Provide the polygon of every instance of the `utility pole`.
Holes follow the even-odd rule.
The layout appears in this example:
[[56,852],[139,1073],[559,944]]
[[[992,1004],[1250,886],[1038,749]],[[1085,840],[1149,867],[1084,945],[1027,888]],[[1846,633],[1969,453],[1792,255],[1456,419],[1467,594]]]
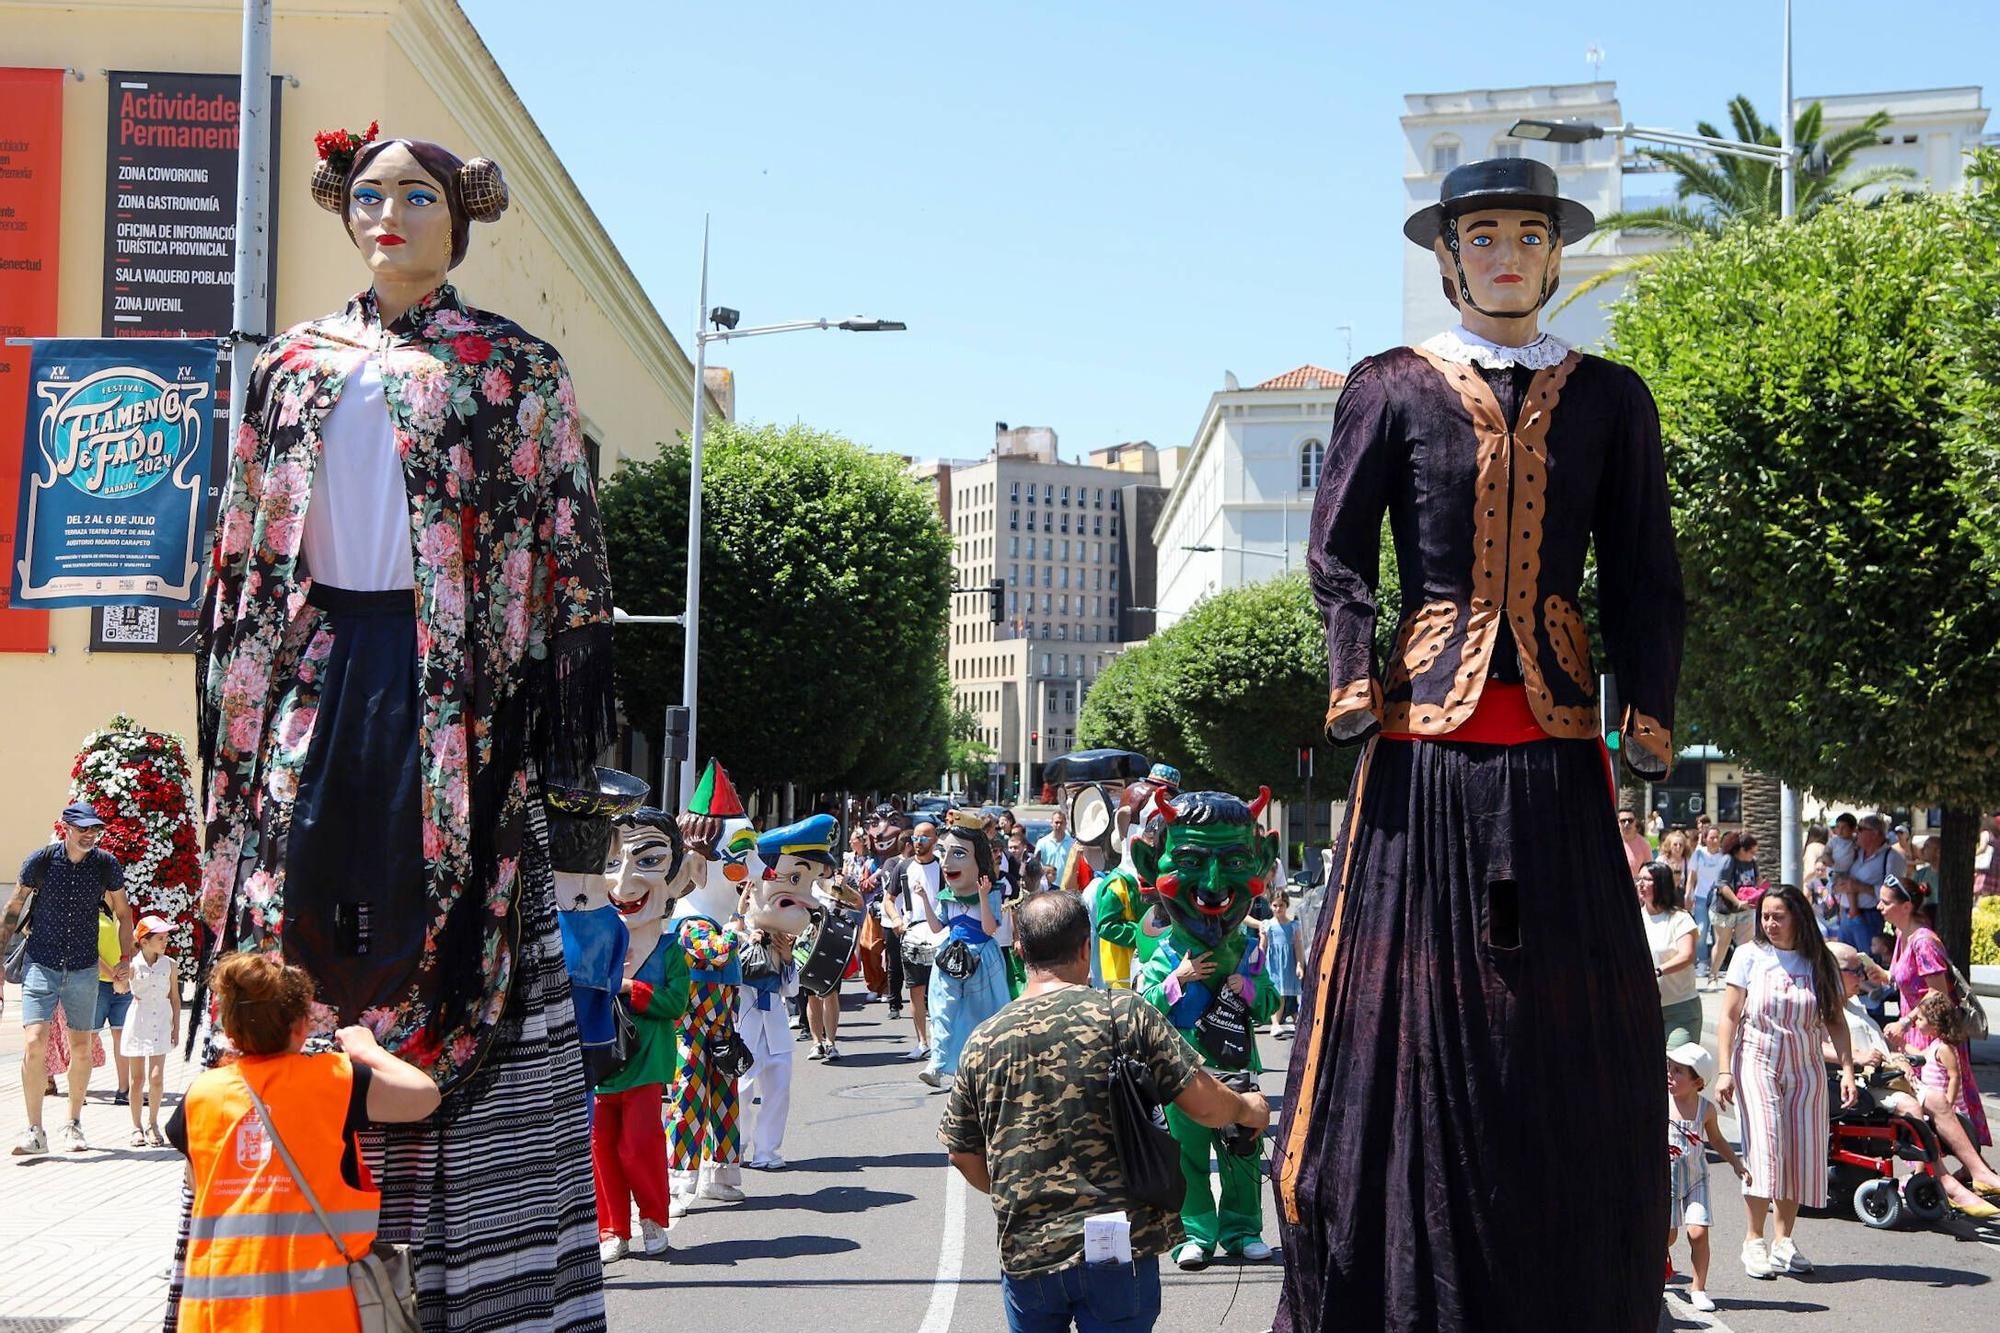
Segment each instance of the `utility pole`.
[[242,423],[250,370],[265,334],[269,307],[269,216],[272,0],[244,0],[241,66],[238,179],[239,191],[236,210],[233,327],[231,350],[228,428],[222,442],[225,449],[234,442]]
[[[1794,217],[1797,204],[1797,162],[1792,86],[1792,0],[1784,0],[1781,78],[1781,147],[1783,151],[1780,208],[1781,221]],[[1800,792],[1789,783],[1780,782],[1780,853],[1781,881],[1803,887]]]

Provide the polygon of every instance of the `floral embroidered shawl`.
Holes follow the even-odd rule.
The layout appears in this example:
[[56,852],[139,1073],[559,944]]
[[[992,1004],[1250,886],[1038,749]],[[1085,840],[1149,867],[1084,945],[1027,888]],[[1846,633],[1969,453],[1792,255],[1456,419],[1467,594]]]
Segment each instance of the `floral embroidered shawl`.
[[363,347],[379,347],[383,389],[408,489],[416,597],[422,831],[429,913],[422,958],[404,1000],[361,1015],[387,1047],[449,1084],[473,1071],[503,1011],[516,959],[523,851],[533,852],[527,874],[547,875],[545,849],[529,847],[529,801],[541,799],[534,773],[584,772],[615,729],[610,652],[611,586],[572,382],[556,350],[505,318],[464,306],[447,283],[384,328],[368,291],[339,313],[275,337],[255,361],[222,503],[198,661],[199,734],[207,794],[203,912],[222,949],[278,950],[284,922],[284,840],[313,730],[320,675],[333,647],[323,611],[306,601],[312,580],[299,555],[326,419]]

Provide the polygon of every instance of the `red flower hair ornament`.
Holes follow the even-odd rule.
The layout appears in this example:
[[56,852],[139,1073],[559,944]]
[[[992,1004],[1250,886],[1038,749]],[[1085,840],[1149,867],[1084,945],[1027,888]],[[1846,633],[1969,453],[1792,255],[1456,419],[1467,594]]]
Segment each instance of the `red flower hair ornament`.
[[345,205],[345,184],[356,154],[379,136],[379,123],[371,120],[364,134],[358,135],[347,129],[324,130],[313,136],[318,158],[311,181],[311,192],[315,202],[330,212],[340,213]]

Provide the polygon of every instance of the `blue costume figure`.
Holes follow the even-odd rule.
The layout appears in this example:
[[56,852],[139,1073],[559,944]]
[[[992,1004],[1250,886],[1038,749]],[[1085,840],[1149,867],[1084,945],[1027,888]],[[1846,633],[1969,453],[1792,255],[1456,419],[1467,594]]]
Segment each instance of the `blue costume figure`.
[[744,1166],[772,1171],[785,1166],[781,1148],[788,1116],[794,1045],[786,1002],[798,989],[798,968],[793,958],[793,946],[812,920],[814,883],[834,873],[832,849],[838,830],[833,816],[823,814],[757,835],[756,858],[763,870],[750,884],[745,922],[746,938],[739,950],[743,981],[737,996],[737,1031],[755,1056],[755,1064],[739,1085]]
[[1002,925],[1003,887],[996,883],[995,862],[980,814],[971,810],[954,810],[939,835],[940,884],[936,902],[925,897],[924,909],[932,930],[948,937],[938,948],[929,1014],[931,1057],[919,1080],[935,1088],[954,1075],[965,1041],[980,1024],[1000,1010],[1010,999],[1003,947],[1010,942]]

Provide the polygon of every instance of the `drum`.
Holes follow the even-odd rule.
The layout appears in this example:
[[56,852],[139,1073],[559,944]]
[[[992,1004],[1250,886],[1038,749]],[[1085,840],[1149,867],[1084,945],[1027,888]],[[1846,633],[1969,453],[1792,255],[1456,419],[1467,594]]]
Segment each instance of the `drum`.
[[823,996],[833,991],[845,974],[857,948],[859,929],[859,913],[841,910],[822,912],[798,943],[800,964],[799,983],[802,990],[813,996]]
[[1070,798],[1069,819],[1070,830],[1077,840],[1086,845],[1104,848],[1109,846],[1114,824],[1114,814],[1119,788],[1105,784],[1091,784],[1078,788]]

